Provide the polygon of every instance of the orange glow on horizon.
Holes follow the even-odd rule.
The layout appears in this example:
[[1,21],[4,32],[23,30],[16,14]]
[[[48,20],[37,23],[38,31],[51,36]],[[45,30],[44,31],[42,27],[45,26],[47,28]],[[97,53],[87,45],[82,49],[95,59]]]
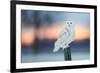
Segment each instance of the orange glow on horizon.
[[81,25],[77,25],[75,28],[75,40],[81,40],[88,39],[90,36],[90,32],[89,28],[86,27]]
[[[22,35],[21,40],[22,44],[28,45],[32,45],[30,44],[34,43],[35,39],[35,35],[38,39],[57,39],[58,38],[60,33],[63,29],[63,26],[61,25],[57,26],[59,25],[51,25],[53,26],[42,27],[38,30],[36,30],[36,35],[32,27],[28,28],[29,29],[24,28],[25,30],[26,31],[22,32]],[[75,40],[81,40],[88,39],[90,37],[90,33],[89,28],[88,28],[83,25],[76,25],[75,28]]]
[[41,29],[38,33],[37,31],[38,35],[37,37],[41,39],[57,39],[58,38],[61,31],[63,29],[62,26],[53,25],[55,26],[44,27],[46,28],[41,28]]
[[22,30],[21,43],[25,45],[30,45],[35,41],[34,30],[31,28],[24,28],[26,29]]

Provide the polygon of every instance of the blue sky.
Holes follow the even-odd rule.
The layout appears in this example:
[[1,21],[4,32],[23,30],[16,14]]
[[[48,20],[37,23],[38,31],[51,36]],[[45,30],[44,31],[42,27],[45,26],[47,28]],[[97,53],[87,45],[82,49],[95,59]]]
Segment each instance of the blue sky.
[[[60,21],[64,21],[69,20],[76,24],[80,24],[85,25],[89,27],[90,23],[90,14],[88,13],[84,13],[80,12],[82,13],[76,12],[56,12],[52,11],[54,12],[50,11],[40,11],[26,10],[22,10],[22,22],[34,24],[35,19],[36,20],[42,22],[46,22],[50,23]],[[36,18],[37,16],[37,20]]]

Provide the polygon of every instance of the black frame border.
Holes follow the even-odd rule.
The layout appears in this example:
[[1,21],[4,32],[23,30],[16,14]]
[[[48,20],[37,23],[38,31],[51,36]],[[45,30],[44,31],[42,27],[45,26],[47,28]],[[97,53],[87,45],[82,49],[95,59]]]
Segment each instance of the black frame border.
[[[87,5],[73,4],[69,4],[59,3],[55,3],[41,2],[26,1],[11,1],[10,6],[10,13],[11,17],[10,18],[10,25],[11,23],[10,28],[10,49],[11,47],[10,54],[10,58],[11,56],[10,61],[10,71],[11,73],[16,72],[23,72],[38,71],[53,70],[57,70],[68,69],[73,69],[86,68],[97,67],[97,6],[95,5]],[[47,6],[62,7],[66,7],[77,8],[81,8],[94,9],[94,49],[95,47],[94,52],[94,64],[83,65],[79,65],[67,66],[62,66],[48,67],[34,68],[28,68],[20,69],[16,69],[16,6],[17,4],[26,5],[38,5]]]

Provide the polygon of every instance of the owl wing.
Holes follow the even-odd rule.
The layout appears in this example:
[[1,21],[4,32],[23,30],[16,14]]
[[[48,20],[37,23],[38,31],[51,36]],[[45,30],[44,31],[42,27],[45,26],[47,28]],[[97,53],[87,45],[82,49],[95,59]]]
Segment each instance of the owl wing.
[[[64,47],[68,37],[68,30],[67,32],[65,28],[61,33],[59,39],[55,42],[54,47],[55,45],[53,52],[55,52],[59,50],[61,48],[63,48],[63,45]],[[66,44],[66,46],[67,46],[67,45]]]

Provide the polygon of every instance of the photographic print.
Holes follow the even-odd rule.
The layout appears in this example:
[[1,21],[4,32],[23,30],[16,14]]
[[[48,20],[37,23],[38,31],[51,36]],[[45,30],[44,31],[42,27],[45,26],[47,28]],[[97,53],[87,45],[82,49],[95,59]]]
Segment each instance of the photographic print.
[[95,29],[97,24],[96,23],[96,6],[83,5],[65,4],[52,3],[34,2],[16,1],[12,1],[11,4],[11,71],[21,72],[22,71],[33,71],[50,70],[76,68],[95,67],[96,67],[96,39],[96,29]]
[[[28,10],[21,10],[21,23],[22,27],[21,36],[21,61],[22,63],[33,62],[37,62],[54,61],[64,61],[64,52],[69,46],[71,51],[68,53],[72,52],[72,61],[75,60],[89,60],[90,58],[90,24],[90,13],[82,12],[84,13],[78,12],[68,12],[50,11],[46,11]],[[58,42],[62,42],[60,43],[58,45]],[[64,41],[66,45],[62,45],[64,44]]]

